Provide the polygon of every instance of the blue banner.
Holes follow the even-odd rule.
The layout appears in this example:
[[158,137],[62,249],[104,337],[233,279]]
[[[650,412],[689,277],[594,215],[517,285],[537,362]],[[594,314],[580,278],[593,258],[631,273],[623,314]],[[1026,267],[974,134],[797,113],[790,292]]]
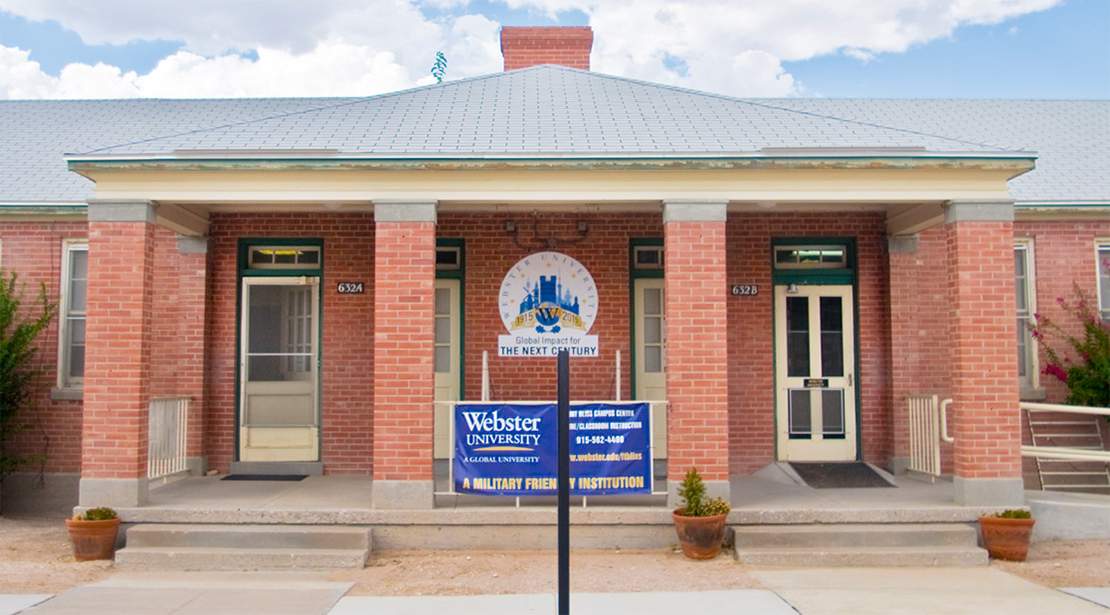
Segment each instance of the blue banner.
[[[455,406],[455,432],[454,481],[456,492],[490,495],[552,495],[557,493],[557,406],[553,403],[520,404],[460,403]],[[650,405],[646,403],[591,403],[570,405],[570,452],[571,492],[576,495],[651,493]]]

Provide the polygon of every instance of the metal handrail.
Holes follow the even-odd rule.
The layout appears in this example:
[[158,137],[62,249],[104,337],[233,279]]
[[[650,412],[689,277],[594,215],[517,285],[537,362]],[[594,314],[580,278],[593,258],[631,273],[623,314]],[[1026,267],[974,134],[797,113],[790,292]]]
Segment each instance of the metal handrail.
[[[1069,447],[1052,447],[1030,446],[1022,445],[1021,450],[1023,456],[1032,457],[1078,461],[1085,461],[1110,462],[1110,451],[1102,451]],[[1020,402],[1019,408],[1028,412],[1058,412],[1102,416],[1110,416],[1110,408],[1100,407],[1073,406],[1069,405]]]

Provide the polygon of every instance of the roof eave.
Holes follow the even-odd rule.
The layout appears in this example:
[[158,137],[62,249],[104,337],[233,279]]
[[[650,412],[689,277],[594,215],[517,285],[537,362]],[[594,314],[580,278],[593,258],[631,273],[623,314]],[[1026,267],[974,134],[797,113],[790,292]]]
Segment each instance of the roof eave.
[[791,169],[879,169],[950,168],[1008,170],[1016,176],[1035,168],[1036,154],[1028,152],[980,153],[942,153],[916,152],[911,155],[881,155],[876,152],[853,152],[833,151],[823,155],[779,153],[772,155],[758,153],[667,155],[637,154],[548,154],[526,155],[507,154],[459,155],[362,155],[332,154],[321,156],[254,156],[247,154],[231,154],[200,156],[148,155],[141,156],[67,155],[66,160],[70,170],[86,176],[99,171],[362,171],[536,170],[656,170],[669,169],[692,170]]

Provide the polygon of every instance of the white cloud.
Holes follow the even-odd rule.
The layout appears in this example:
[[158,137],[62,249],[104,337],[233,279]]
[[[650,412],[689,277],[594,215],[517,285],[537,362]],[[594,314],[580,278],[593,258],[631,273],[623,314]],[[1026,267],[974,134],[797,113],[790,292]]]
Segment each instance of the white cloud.
[[[0,56],[0,97],[70,96],[230,96],[371,94],[431,82],[429,73],[436,51],[444,51],[448,61],[447,80],[499,71],[501,60],[495,17],[467,14],[468,0],[188,0],[0,0],[0,8],[32,20],[55,20],[90,44],[159,39],[182,42],[183,50],[163,60],[148,75],[138,75],[108,66],[69,65],[57,76],[47,75],[23,53],[10,49]],[[587,14],[595,33],[593,68],[601,72],[735,95],[784,96],[802,88],[784,68],[784,63],[840,53],[863,61],[951,35],[962,24],[991,24],[1053,6],[1060,0],[726,0],[498,0],[507,7],[555,15],[574,9]],[[431,20],[419,8],[428,6],[445,13]],[[257,61],[238,56],[238,52],[256,51]]]
[[[782,69],[782,62],[803,60],[830,54],[845,54],[865,61],[883,53],[901,53],[913,46],[950,35],[961,25],[994,23],[1056,5],[1060,0],[776,0],[768,2],[746,2],[735,0],[702,0],[698,2],[676,2],[665,0],[504,0],[511,8],[532,8],[553,13],[575,10],[586,12],[595,32],[594,67],[602,71],[719,92],[778,96],[797,91],[791,76]],[[668,54],[683,59],[686,76],[664,65],[661,59]]]
[[104,65],[70,64],[56,77],[44,74],[37,63],[28,60],[26,51],[0,46],[0,98],[96,98],[161,97],[168,98],[262,96],[350,96],[369,95],[402,89],[431,81],[431,76],[418,81],[386,51],[375,51],[336,40],[323,42],[312,51],[297,55],[281,50],[259,48],[257,61],[232,54],[209,59],[184,50],[164,59],[148,74],[140,75]]

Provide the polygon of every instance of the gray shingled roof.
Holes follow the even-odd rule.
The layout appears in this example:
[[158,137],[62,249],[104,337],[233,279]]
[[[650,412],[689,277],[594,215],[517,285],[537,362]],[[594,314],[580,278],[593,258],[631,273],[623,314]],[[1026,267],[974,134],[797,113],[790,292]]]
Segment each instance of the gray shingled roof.
[[1110,202],[1110,102],[1057,101],[737,99],[559,67],[541,66],[368,98],[69,101],[0,101],[0,203],[80,202],[92,195],[92,183],[66,170],[62,153],[95,157],[164,158],[179,150],[252,150],[329,149],[351,157],[392,158],[588,157],[593,158],[649,156],[702,157],[756,155],[765,148],[913,148],[934,155],[992,156],[1021,151],[1039,152],[1038,169],[1012,181],[1014,197],[1027,202]]
[[957,139],[1012,149],[1034,150],[1038,156],[1035,170],[1010,181],[1010,192],[1018,202],[1053,203],[1110,203],[1110,101],[981,100],[902,99],[785,99],[765,102],[783,107],[933,134],[941,134]]

